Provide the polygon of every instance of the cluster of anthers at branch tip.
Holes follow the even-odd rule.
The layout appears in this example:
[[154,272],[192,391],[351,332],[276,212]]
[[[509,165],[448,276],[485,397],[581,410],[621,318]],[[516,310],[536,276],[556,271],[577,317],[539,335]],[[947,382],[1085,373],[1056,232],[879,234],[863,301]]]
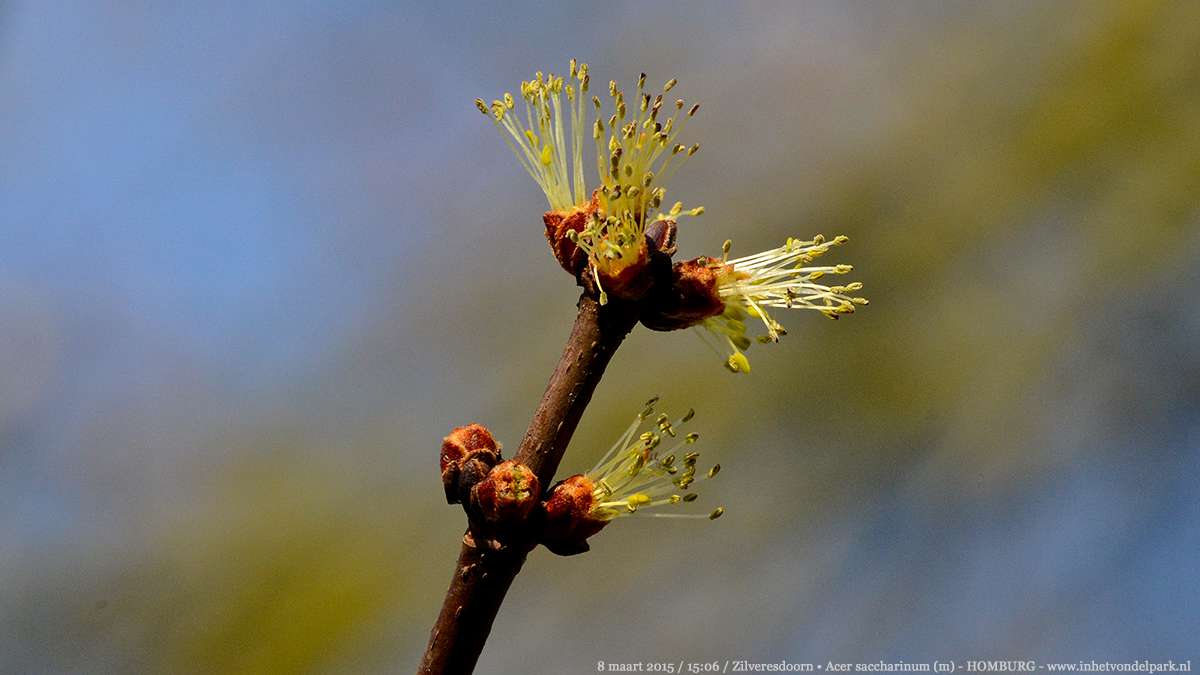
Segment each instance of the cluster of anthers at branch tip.
[[[685,145],[678,142],[688,120],[696,115],[700,105],[688,106],[682,98],[671,101],[664,98],[678,83],[674,79],[667,81],[657,95],[646,91],[646,74],[640,76],[630,101],[614,80],[608,86],[609,108],[591,90],[589,66],[571,60],[568,77],[539,73],[520,85],[521,104],[508,92],[489,106],[478,98],[475,105],[493,120],[520,163],[543,191],[551,208],[544,216],[547,237],[561,265],[573,274],[588,274],[603,305],[611,295],[627,300],[638,300],[649,286],[641,278],[650,262],[653,244],[648,245],[646,234],[652,223],[669,223],[672,229],[680,217],[702,215],[703,207],[685,209],[680,201],[665,209],[666,182],[686,159],[699,151],[699,144]],[[589,191],[584,173],[584,154],[587,134],[593,143],[597,185]],[[594,109],[595,119],[586,122],[587,108]]]

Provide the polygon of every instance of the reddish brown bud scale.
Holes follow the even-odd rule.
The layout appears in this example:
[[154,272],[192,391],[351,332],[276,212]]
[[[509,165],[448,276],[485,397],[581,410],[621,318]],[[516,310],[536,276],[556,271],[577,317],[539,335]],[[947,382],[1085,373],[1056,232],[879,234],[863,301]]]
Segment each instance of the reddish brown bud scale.
[[499,455],[499,445],[486,427],[478,424],[469,424],[455,429],[443,439],[440,466],[443,471],[452,463],[465,458],[473,452],[486,451]]
[[464,460],[460,466],[456,484],[454,488],[455,502],[451,503],[465,502],[474,485],[485,479],[498,460],[498,456],[485,453],[476,453]]
[[540,484],[538,478],[528,467],[513,460],[508,460],[496,465],[485,478],[474,485],[471,490],[472,504],[478,514],[490,525],[513,525],[526,520],[540,499]]
[[581,473],[562,480],[552,491],[548,499],[543,503],[544,519],[542,542],[548,549],[557,554],[566,556],[585,552],[590,549],[586,539],[597,533],[607,525],[608,521],[592,517],[590,513],[595,501],[593,482]]
[[676,242],[677,228],[676,221],[666,218],[660,218],[646,226],[645,235],[653,245],[655,249],[669,257],[674,255],[677,250]]
[[720,297],[718,275],[722,272],[732,272],[728,265],[722,264],[720,260],[702,256],[692,260],[675,263],[672,269],[670,284],[656,289],[655,294],[641,318],[642,323],[651,330],[668,331],[690,327],[698,324],[707,318],[720,315],[725,309],[725,301]]
[[440,457],[440,466],[443,484],[448,504],[461,503],[463,495],[477,482],[485,477],[487,473],[500,459],[500,447],[486,427],[478,424],[470,424],[455,429],[443,439]]
[[568,232],[580,232],[586,228],[592,215],[599,210],[599,198],[594,192],[591,199],[587,204],[564,211],[547,211],[543,217],[546,230],[546,238],[555,257],[563,268],[575,276],[583,269],[587,262],[586,255],[568,236]]

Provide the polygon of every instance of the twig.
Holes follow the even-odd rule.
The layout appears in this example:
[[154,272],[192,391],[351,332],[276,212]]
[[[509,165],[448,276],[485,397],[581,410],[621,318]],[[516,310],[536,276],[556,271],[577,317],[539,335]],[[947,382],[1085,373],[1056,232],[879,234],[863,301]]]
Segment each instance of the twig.
[[[614,301],[602,307],[585,292],[578,302],[578,315],[567,343],[515,457],[536,473],[542,486],[549,486],[578,423],[613,354],[638,320],[638,306]],[[479,542],[468,531],[440,613],[418,672],[426,674],[449,674],[470,673],[474,668],[507,591],[524,562],[528,547],[493,550]]]

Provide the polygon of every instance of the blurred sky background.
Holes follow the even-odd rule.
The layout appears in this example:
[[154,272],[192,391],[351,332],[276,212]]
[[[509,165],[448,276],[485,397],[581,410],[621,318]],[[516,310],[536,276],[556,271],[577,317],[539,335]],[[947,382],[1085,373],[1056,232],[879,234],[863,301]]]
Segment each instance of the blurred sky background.
[[596,82],[679,79],[678,94],[703,105],[684,138],[704,147],[673,179],[668,196],[708,210],[680,227],[681,257],[717,252],[732,237],[735,257],[777,245],[788,235],[850,235],[833,259],[853,263],[872,305],[838,323],[800,312],[780,316],[791,332],[777,345],[752,347],[750,376],[732,376],[694,334],[636,331],[616,356],[569,450],[560,475],[587,469],[652,393],[675,411],[695,406],[702,451],[726,467],[699,502],[729,508],[721,521],[621,521],[593,541],[593,552],[570,560],[535,551],[514,586],[481,659],[480,672],[594,673],[596,660],[1158,659],[1198,657],[1200,516],[1200,265],[1200,3],[1187,1],[428,4],[369,2],[73,3],[0,1],[0,672],[403,672],[415,669],[450,575],[465,519],[444,503],[435,465],[440,438],[454,426],[478,420],[515,450],[572,322],[577,291],[548,254],[540,222],[545,200],[471,101],[498,96],[537,69],[563,71],[572,55],[590,63]]

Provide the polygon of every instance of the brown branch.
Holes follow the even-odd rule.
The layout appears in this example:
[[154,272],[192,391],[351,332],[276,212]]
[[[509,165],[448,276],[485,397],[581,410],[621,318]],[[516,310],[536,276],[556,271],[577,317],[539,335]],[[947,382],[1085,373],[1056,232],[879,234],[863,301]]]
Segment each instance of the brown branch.
[[[515,457],[536,473],[543,486],[549,486],[578,423],[613,354],[638,320],[637,306],[614,301],[602,308],[585,292],[578,302],[578,315],[567,343]],[[523,564],[529,547],[508,547],[495,550],[467,533],[452,580],[418,672],[426,674],[450,674],[469,673],[473,670],[507,590]]]

